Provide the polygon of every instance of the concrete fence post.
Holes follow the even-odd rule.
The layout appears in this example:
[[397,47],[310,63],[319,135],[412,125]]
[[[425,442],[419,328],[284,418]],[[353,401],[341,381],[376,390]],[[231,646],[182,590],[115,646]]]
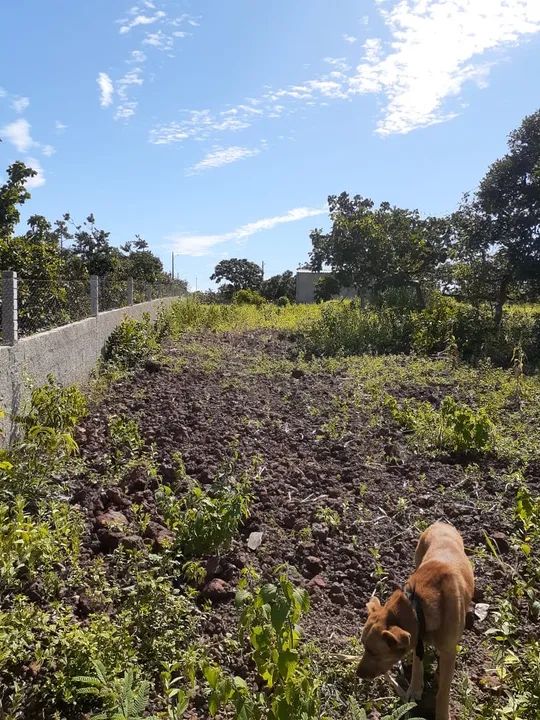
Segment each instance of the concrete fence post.
[[134,303],[134,281],[132,277],[129,277],[127,283],[127,302],[128,306],[132,306]]
[[145,287],[146,298],[148,302],[152,300],[152,288],[151,284],[147,283]]
[[18,340],[18,286],[17,273],[13,271],[3,271],[2,276],[2,343],[6,345],[15,345]]
[[93,274],[90,278],[90,287],[91,309],[91,315],[97,317],[99,313],[99,277]]

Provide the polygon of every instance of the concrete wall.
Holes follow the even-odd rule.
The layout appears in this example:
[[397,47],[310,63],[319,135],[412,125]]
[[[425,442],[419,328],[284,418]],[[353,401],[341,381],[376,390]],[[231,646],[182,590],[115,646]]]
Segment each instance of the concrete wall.
[[125,316],[140,319],[146,311],[154,320],[160,307],[169,305],[178,298],[165,298],[101,313],[97,316],[21,339],[13,346],[0,346],[0,407],[8,414],[0,428],[4,436],[0,438],[0,443],[8,441],[11,433],[11,423],[8,415],[17,413],[25,397],[29,380],[38,385],[43,384],[51,373],[63,385],[85,383],[94,368],[109,335]]
[[[296,275],[296,303],[315,303],[315,287],[318,280],[324,277],[331,275],[331,273],[327,272],[298,271]],[[345,298],[352,298],[356,296],[355,290],[348,288],[342,288],[338,297]]]

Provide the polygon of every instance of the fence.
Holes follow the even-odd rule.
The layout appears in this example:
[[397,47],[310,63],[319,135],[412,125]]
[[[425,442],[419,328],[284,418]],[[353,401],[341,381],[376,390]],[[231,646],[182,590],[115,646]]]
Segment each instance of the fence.
[[13,271],[3,272],[0,299],[2,319],[0,345],[15,345],[18,339],[91,317],[97,317],[100,313],[162,298],[176,297],[185,294],[185,284],[180,281],[171,281],[167,283],[151,283],[131,278],[123,280],[110,276],[91,276],[87,279],[61,279],[47,280],[31,278],[21,278]]

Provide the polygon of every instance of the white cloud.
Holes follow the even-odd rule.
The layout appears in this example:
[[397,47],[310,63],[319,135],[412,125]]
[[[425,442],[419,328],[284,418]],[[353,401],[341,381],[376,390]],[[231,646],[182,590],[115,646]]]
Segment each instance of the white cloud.
[[165,34],[161,29],[152,33],[148,33],[143,40],[143,45],[151,46],[161,51],[169,52],[173,49],[174,43],[174,35]]
[[249,148],[238,146],[231,146],[226,148],[219,148],[210,152],[200,161],[194,165],[188,170],[188,174],[193,174],[201,172],[205,170],[216,168],[236,162],[260,154],[261,148]]
[[390,40],[386,44],[379,38],[372,38],[364,44],[365,58],[350,81],[351,93],[381,93],[386,99],[386,107],[376,130],[381,135],[404,133],[455,117],[456,110],[446,107],[446,100],[459,95],[467,82],[485,85],[490,66],[496,58],[487,53],[516,43],[527,36],[540,31],[540,2],[536,0],[401,0],[388,9],[381,7],[381,13],[390,33]]
[[109,75],[103,72],[100,72],[97,79],[97,83],[99,87],[100,91],[100,105],[103,107],[107,107],[111,105],[113,101],[114,89],[113,83]]
[[229,241],[237,241],[244,240],[257,233],[268,230],[282,224],[298,221],[327,213],[327,208],[311,208],[301,207],[293,209],[282,215],[262,219],[242,226],[232,231],[221,234],[198,235],[188,234],[179,234],[168,236],[167,240],[172,243],[172,249],[179,254],[193,256],[200,256],[207,255],[213,246]]
[[0,131],[0,136],[10,142],[20,152],[27,152],[36,144],[33,140],[30,133],[30,125],[26,119],[21,118],[5,126]]
[[56,150],[53,145],[47,144],[46,144],[41,146],[41,150],[43,154],[47,157],[49,157],[55,154]]
[[30,105],[30,101],[28,97],[17,97],[13,99],[11,104],[13,109],[18,113],[24,112],[28,107]]
[[[375,131],[381,135],[404,133],[452,118],[464,107],[460,101],[448,106],[452,98],[459,98],[465,84],[471,82],[480,87],[486,86],[490,68],[501,59],[501,50],[525,40],[534,33],[540,32],[540,0],[375,0],[387,31],[386,36],[369,38],[364,42],[362,62],[352,71],[345,58],[324,58],[334,69],[309,80],[276,89],[265,88],[258,97],[245,99],[242,103],[227,110],[187,110],[183,120],[160,124],[150,131],[149,141],[158,144],[206,139],[216,134],[244,129],[253,125],[257,117],[278,118],[295,111],[298,106],[326,105],[331,101],[349,99],[359,95],[372,94],[379,96],[383,110]],[[353,46],[359,39],[345,33],[344,39]]]
[[131,19],[126,21],[121,25],[120,30],[120,34],[125,34],[129,32],[132,28],[143,25],[148,25],[153,24],[157,22],[166,16],[166,13],[163,11],[157,11],[153,16],[143,15],[137,15]]
[[0,87],[0,99],[5,97],[7,96],[7,92],[4,88]]
[[46,181],[43,169],[38,159],[31,157],[25,159],[25,164],[34,169],[38,174],[28,180],[26,184],[29,189],[34,189],[44,185]]
[[128,63],[133,64],[140,64],[144,63],[147,59],[146,55],[143,51],[139,50],[134,50],[130,52],[130,56],[127,61]]
[[58,133],[62,133],[68,126],[60,121],[57,120],[55,123],[55,128]]

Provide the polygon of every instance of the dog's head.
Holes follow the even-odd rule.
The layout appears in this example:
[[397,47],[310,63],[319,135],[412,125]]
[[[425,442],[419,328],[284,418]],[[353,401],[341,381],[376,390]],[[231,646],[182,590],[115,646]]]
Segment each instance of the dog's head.
[[395,592],[383,607],[377,597],[371,598],[367,605],[368,617],[363,630],[361,638],[365,651],[357,670],[357,675],[361,678],[372,679],[389,671],[396,663],[402,659],[411,648],[411,634],[397,624],[401,597],[397,597],[400,590]]

